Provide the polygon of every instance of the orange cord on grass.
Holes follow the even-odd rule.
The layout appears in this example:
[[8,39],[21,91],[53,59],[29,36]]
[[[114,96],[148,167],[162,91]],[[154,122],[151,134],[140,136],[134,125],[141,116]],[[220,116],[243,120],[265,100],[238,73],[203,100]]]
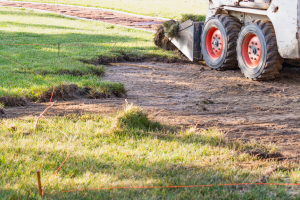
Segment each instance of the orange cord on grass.
[[71,153],[71,151],[72,151],[74,147],[70,148],[70,149],[65,159],[57,169],[48,179],[45,183],[42,188],[42,196],[44,196],[44,193],[45,187],[49,182],[54,175],[60,170],[69,157]]
[[212,185],[214,184],[208,185],[196,185],[178,186],[146,186],[128,187],[118,187],[100,188],[81,189],[76,190],[60,191],[48,193],[45,194],[50,194],[50,195],[54,194],[72,192],[84,191],[99,190],[104,190],[123,189],[154,189],[169,188],[167,189],[176,188],[188,188],[207,187],[212,187],[231,186],[250,185],[265,185],[284,186],[300,186],[300,184],[278,183],[237,183],[233,184],[218,184]]

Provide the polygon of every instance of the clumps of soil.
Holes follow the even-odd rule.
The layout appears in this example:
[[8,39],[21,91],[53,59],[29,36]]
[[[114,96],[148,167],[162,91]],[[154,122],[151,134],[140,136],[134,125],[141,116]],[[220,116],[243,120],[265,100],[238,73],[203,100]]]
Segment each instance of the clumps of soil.
[[3,106],[8,107],[23,106],[25,106],[27,104],[27,100],[25,98],[13,97],[0,97],[0,102]]
[[172,20],[166,21],[161,25],[158,28],[155,34],[154,40],[154,44],[160,48],[165,49],[163,50],[173,51],[177,49],[169,39],[170,38],[171,39],[179,36],[179,25],[184,22],[189,20],[196,21],[203,21],[205,20],[205,16],[199,15],[187,14],[183,14],[181,18],[182,19],[178,21]]
[[[69,100],[76,99],[80,97],[80,92],[78,86],[74,84],[69,84],[71,85],[61,85],[57,87],[55,87],[54,92],[53,92],[53,88],[45,92],[41,95],[40,102],[49,102],[52,96],[52,100],[59,100],[57,101],[65,100],[63,101]],[[53,93],[53,97],[52,94],[52,92]]]
[[122,51],[118,51],[123,55],[114,57],[115,58],[99,57],[98,59],[94,60],[81,59],[80,61],[84,63],[87,63],[97,65],[108,65],[111,63],[131,62],[153,62],[172,63],[194,63],[190,61],[185,57],[181,55],[178,55],[182,57],[176,58],[159,57],[152,55],[139,56],[131,53],[129,53]]
[[3,108],[0,108],[0,115],[5,115],[5,113]]
[[105,92],[94,91],[93,89],[88,87],[80,88],[76,85],[75,84],[71,84],[67,85],[61,85],[57,87],[56,86],[53,93],[53,88],[50,89],[42,94],[40,100],[39,98],[39,102],[49,102],[52,96],[52,100],[61,101],[73,100],[76,99],[85,97],[86,98],[94,99],[107,98],[113,96],[122,98],[126,97],[126,91],[119,88],[114,88],[114,86],[112,86],[108,87],[107,91]]
[[105,132],[109,133],[110,135],[129,136],[138,136],[146,134],[148,130],[149,131],[161,130],[163,128],[161,124],[157,122],[152,122],[148,116],[149,115],[145,112],[139,107],[138,107],[131,104],[129,105],[125,105],[124,110],[123,110],[116,115],[111,121],[111,126],[108,131],[102,130]]
[[156,31],[154,39],[154,44],[158,47],[164,49],[164,50],[173,51],[177,49],[175,45],[170,41],[168,37],[165,36],[165,28],[162,26],[161,26],[157,29],[157,33]]
[[270,153],[264,152],[257,150],[253,150],[245,152],[260,159],[270,159],[283,160],[284,158],[283,154],[282,154],[278,152]]

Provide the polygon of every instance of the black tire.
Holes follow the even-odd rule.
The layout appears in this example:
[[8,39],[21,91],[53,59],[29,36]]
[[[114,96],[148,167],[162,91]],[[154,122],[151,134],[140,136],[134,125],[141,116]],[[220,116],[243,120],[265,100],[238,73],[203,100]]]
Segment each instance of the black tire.
[[[275,31],[271,22],[266,20],[254,20],[246,24],[242,29],[239,35],[237,49],[237,59],[241,70],[244,75],[248,78],[252,80],[256,80],[260,81],[265,80],[269,80],[274,79],[279,73],[279,71],[282,67],[283,58],[279,55],[278,50]],[[246,54],[243,58],[243,45],[246,41],[249,34],[255,34],[259,39],[260,44],[261,48],[260,55],[261,56],[259,62],[257,66],[249,67],[245,58]],[[251,47],[251,44],[248,45]]]
[[[201,38],[201,46],[203,54],[203,58],[208,66],[213,69],[220,70],[225,70],[234,69],[238,68],[238,63],[236,57],[237,56],[236,49],[238,35],[241,29],[241,24],[238,19],[232,16],[223,14],[219,15],[211,16],[205,24],[203,32]],[[209,30],[215,27],[220,30],[223,40],[222,54],[218,59],[214,59],[210,56],[208,52],[207,45],[206,38],[207,40]]]

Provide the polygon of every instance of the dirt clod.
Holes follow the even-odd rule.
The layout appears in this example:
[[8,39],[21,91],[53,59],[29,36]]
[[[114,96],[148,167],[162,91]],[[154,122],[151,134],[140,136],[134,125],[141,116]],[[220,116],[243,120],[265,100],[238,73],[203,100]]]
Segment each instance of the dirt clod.
[[256,150],[252,151],[248,151],[245,153],[247,153],[258,158],[263,159],[270,159],[283,160],[284,158],[284,157],[281,153],[277,152],[271,153],[264,153],[260,151]]
[[6,107],[24,106],[27,104],[27,100],[25,98],[11,97],[0,97],[0,103],[4,105]]
[[3,108],[0,108],[0,115],[4,115],[5,113]]
[[89,93],[88,98],[92,99],[96,99],[107,98],[108,96],[104,93],[99,92],[95,92],[90,94]]
[[[69,84],[71,85],[60,85],[60,86],[55,88],[54,92],[53,92],[53,88],[43,93],[39,101],[42,102],[46,102],[50,101],[51,98],[51,96],[53,101],[54,100],[63,100],[63,101],[75,99],[79,98],[80,94],[80,92],[78,86],[74,84]],[[53,98],[52,96],[52,92],[53,94]]]
[[177,49],[176,47],[165,35],[164,27],[159,27],[156,33],[155,32],[154,44],[160,48],[165,49],[163,50],[168,50],[173,51]]

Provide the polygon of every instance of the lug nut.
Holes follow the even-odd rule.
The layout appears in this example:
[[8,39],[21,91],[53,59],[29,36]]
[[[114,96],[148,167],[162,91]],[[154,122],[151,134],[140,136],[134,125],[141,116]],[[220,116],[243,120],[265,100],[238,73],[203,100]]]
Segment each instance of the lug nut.
[[251,44],[254,44],[254,42],[251,42]]
[[216,49],[215,52],[218,52]]
[[249,58],[253,60],[253,57]]
[[212,41],[211,44],[214,44]]
[[215,39],[215,37],[211,37],[214,39]]
[[249,45],[248,47],[251,48],[253,47]]
[[250,54],[251,54],[251,52],[247,52]]
[[260,50],[260,48],[257,48],[257,50]]
[[220,45],[222,45],[221,41],[219,44]]
[[213,47],[212,49],[214,50],[216,48]]
[[256,55],[259,56],[259,54]]
[[254,60],[257,60],[255,57]]
[[217,37],[217,34],[215,34],[215,37]]
[[256,46],[258,43],[255,43]]
[[220,39],[220,37],[217,38]]
[[218,50],[221,50],[219,47]]

